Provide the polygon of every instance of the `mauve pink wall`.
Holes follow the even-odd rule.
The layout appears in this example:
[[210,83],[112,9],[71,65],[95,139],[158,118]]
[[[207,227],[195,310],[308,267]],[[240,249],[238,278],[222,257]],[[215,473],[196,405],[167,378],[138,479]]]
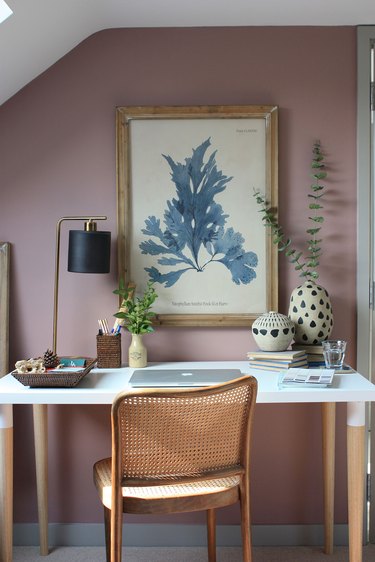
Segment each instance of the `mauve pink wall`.
[[[62,271],[60,289],[59,349],[62,353],[94,355],[97,317],[111,317],[115,309],[116,266],[115,106],[127,105],[275,104],[279,106],[279,194],[281,223],[297,243],[304,239],[312,141],[320,137],[329,167],[328,191],[325,204],[324,253],[321,262],[321,282],[332,295],[336,323],[334,335],[349,339],[349,361],[355,362],[356,184],[356,33],[353,27],[126,29],[104,31],[91,36],[0,108],[0,160],[1,178],[0,239],[12,242],[11,291],[11,361],[40,354],[51,345],[55,225],[60,216],[95,213],[109,215],[105,227],[113,232],[113,266],[110,276],[73,276]],[[320,523],[322,515],[319,407],[310,405],[274,406],[258,406],[255,423],[253,474],[253,523]],[[92,462],[109,453],[109,407],[50,407],[50,520],[58,522],[101,521],[102,513],[91,479]],[[146,339],[150,360],[201,359],[245,359],[245,352],[255,347],[248,329],[160,329]],[[36,515],[31,408],[15,407],[15,516],[18,521],[36,521]],[[338,432],[336,522],[346,522],[345,461],[345,441],[343,432]],[[280,311],[286,313],[289,293],[300,280],[282,255],[280,259]],[[238,522],[237,509],[223,511],[220,522]],[[62,264],[66,253],[66,233],[71,224],[63,229]],[[338,418],[343,422],[344,410],[339,408]],[[123,349],[130,338],[123,335]],[[188,520],[201,521],[195,515]]]

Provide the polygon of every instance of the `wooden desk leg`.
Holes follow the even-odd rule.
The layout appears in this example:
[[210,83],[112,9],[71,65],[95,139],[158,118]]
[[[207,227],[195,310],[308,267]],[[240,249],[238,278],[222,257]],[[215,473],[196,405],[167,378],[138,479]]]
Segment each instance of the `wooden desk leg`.
[[0,540],[0,562],[12,562],[13,524],[13,414],[11,405],[0,405]]
[[34,404],[33,407],[34,437],[36,472],[38,507],[39,533],[40,545],[40,554],[43,556],[48,555],[48,464],[48,440],[47,433],[48,427],[47,423],[48,407],[47,405]]
[[347,454],[348,476],[348,512],[349,534],[349,558],[350,562],[362,562],[363,521],[364,513],[364,464],[365,444],[364,440],[365,436],[365,403],[356,402],[347,404]]
[[336,408],[335,403],[322,403],[322,433],[323,455],[323,483],[324,505],[324,519],[325,541],[324,552],[327,554],[333,554],[334,522],[334,500],[335,478],[335,430]]

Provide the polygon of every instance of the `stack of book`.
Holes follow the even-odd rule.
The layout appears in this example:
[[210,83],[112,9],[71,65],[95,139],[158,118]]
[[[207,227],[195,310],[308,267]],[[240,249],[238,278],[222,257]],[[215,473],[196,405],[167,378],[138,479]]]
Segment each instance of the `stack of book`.
[[248,352],[247,356],[249,360],[249,363],[251,368],[267,370],[284,370],[297,367],[308,367],[306,351],[302,350],[287,350],[285,351],[276,352],[256,351]]
[[325,368],[325,363],[324,358],[323,349],[321,344],[313,345],[296,344],[292,344],[292,349],[298,351],[305,351],[307,358],[308,366],[311,368]]

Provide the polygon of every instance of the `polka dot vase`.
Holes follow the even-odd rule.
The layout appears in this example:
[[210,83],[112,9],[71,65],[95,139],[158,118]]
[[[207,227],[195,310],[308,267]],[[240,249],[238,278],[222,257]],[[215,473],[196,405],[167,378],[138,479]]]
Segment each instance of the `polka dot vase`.
[[295,329],[294,323],[286,316],[277,312],[271,311],[268,313],[262,314],[253,322],[252,329],[252,333],[255,341],[260,350],[265,351],[283,351],[287,349],[294,337]]
[[308,281],[294,289],[291,295],[288,316],[295,323],[296,331],[294,339],[296,343],[301,344],[315,345],[329,338],[333,328],[333,317],[332,308],[329,296],[326,290],[312,281]]

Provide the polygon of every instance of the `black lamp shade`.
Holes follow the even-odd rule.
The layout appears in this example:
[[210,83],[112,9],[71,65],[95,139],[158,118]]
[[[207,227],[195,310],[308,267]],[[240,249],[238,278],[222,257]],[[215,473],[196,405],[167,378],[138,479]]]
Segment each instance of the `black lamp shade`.
[[109,273],[110,269],[110,261],[111,233],[107,231],[99,231],[69,230],[69,237],[68,262],[68,271],[82,273]]

